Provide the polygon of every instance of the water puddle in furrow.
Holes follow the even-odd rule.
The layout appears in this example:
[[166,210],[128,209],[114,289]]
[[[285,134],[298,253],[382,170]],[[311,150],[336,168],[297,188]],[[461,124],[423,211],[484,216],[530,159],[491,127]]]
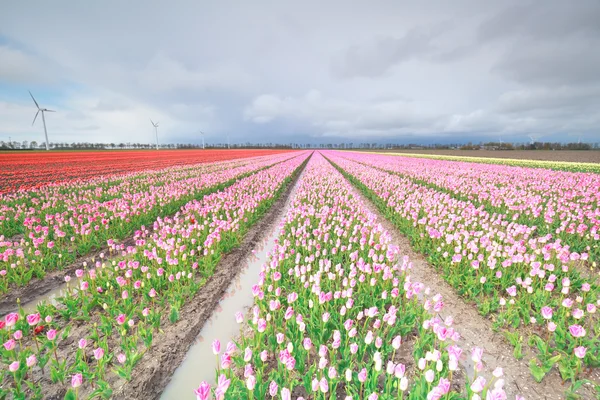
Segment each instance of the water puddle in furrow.
[[[64,283],[59,286],[55,288],[43,295],[39,298],[31,301],[21,306],[26,314],[36,313],[38,304],[44,303],[53,305],[57,305],[57,299],[66,295],[68,290],[67,285]],[[75,290],[77,280],[75,277],[73,280],[75,282],[70,285],[72,291]]]
[[[253,250],[253,254],[245,261],[239,274],[231,284],[213,312],[212,316],[205,323],[196,341],[189,350],[185,358],[172,376],[171,380],[161,395],[161,400],[183,399],[193,397],[193,392],[202,381],[206,381],[212,386],[215,382],[216,358],[213,353],[211,343],[216,339],[220,340],[223,350],[228,342],[240,335],[240,325],[236,323],[234,314],[239,310],[245,315],[254,302],[251,287],[258,282],[261,267],[265,264],[279,234],[279,224],[289,208],[296,191],[297,184],[292,190],[284,207],[278,214],[268,231],[268,236],[259,243]],[[298,182],[303,178],[299,176]]]

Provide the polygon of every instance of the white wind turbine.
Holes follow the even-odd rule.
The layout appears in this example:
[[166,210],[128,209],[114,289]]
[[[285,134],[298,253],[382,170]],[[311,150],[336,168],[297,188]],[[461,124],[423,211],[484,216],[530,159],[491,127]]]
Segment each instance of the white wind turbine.
[[45,136],[45,142],[47,152],[50,148],[49,147],[49,143],[44,113],[47,112],[55,112],[55,111],[44,108],[40,108],[39,104],[37,102],[30,91],[29,92],[29,93],[36,106],[38,110],[36,114],[32,123],[32,127],[33,126],[39,113],[41,112]]
[[528,135],[528,136],[530,140],[530,144],[532,144],[532,146],[537,138],[537,136],[533,135]]
[[205,135],[203,131],[199,131],[199,132],[202,136],[202,148],[205,149],[205,145],[204,136]]
[[156,141],[156,150],[159,150],[158,133],[158,128],[159,124],[158,122],[154,123],[150,118],[150,120],[152,124],[155,129]]

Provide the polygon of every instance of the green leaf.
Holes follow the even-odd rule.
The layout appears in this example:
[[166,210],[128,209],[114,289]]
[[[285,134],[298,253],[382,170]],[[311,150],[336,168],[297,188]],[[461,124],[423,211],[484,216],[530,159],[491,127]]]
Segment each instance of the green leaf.
[[76,400],[76,396],[74,391],[71,389],[69,389],[65,395],[64,400]]
[[65,340],[68,336],[70,332],[72,326],[71,325],[67,325],[65,329],[63,331],[61,337],[62,340]]
[[530,362],[530,370],[534,378],[538,383],[541,382],[544,377],[546,373],[546,372],[543,368],[539,367],[534,359],[533,358]]

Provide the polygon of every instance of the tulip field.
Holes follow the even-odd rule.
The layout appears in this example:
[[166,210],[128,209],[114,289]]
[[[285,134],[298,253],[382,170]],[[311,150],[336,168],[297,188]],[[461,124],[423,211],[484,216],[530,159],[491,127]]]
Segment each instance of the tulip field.
[[[267,220],[278,232],[251,292],[253,304],[231,315],[231,324],[239,325],[239,335],[201,344],[210,347],[215,358],[202,361],[215,367],[211,377],[198,377],[195,390],[176,398],[202,399],[412,399],[473,399],[598,398],[600,394],[600,324],[596,311],[600,304],[600,174],[496,164],[341,151],[237,151],[132,152],[145,161],[137,163],[109,152],[102,156],[54,153],[47,163],[0,158],[5,180],[0,189],[0,399],[159,399],[165,384],[151,390],[144,383],[178,368],[162,361],[161,344],[178,342],[171,350],[183,358],[203,326],[188,320],[199,310],[209,315],[236,274],[236,252],[251,249]],[[461,333],[484,324],[497,333],[497,344],[465,346]],[[448,304],[440,284],[414,279],[415,268],[426,268],[440,278],[454,297]],[[459,318],[457,304],[477,311],[469,322]],[[507,356],[506,365],[490,362],[489,354],[499,352]],[[395,241],[399,235],[409,240],[410,252]],[[80,168],[60,157],[80,159]],[[56,297],[46,297],[50,290],[61,290]],[[161,154],[154,161],[144,154]]]

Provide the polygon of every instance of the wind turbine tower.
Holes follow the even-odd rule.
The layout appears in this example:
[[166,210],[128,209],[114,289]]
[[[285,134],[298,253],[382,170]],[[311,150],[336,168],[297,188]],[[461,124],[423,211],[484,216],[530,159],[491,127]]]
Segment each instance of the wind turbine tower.
[[199,132],[202,136],[202,148],[205,149],[204,133],[203,131],[199,131]]
[[159,150],[158,133],[158,128],[159,124],[158,122],[154,123],[150,118],[150,120],[152,124],[155,129],[156,141],[156,150]]
[[29,92],[29,93],[36,106],[38,110],[33,120],[32,125],[33,126],[39,113],[41,112],[45,136],[45,140],[46,150],[50,150],[46,124],[45,119],[45,112],[56,112],[45,108],[41,108],[35,99],[30,91]]

